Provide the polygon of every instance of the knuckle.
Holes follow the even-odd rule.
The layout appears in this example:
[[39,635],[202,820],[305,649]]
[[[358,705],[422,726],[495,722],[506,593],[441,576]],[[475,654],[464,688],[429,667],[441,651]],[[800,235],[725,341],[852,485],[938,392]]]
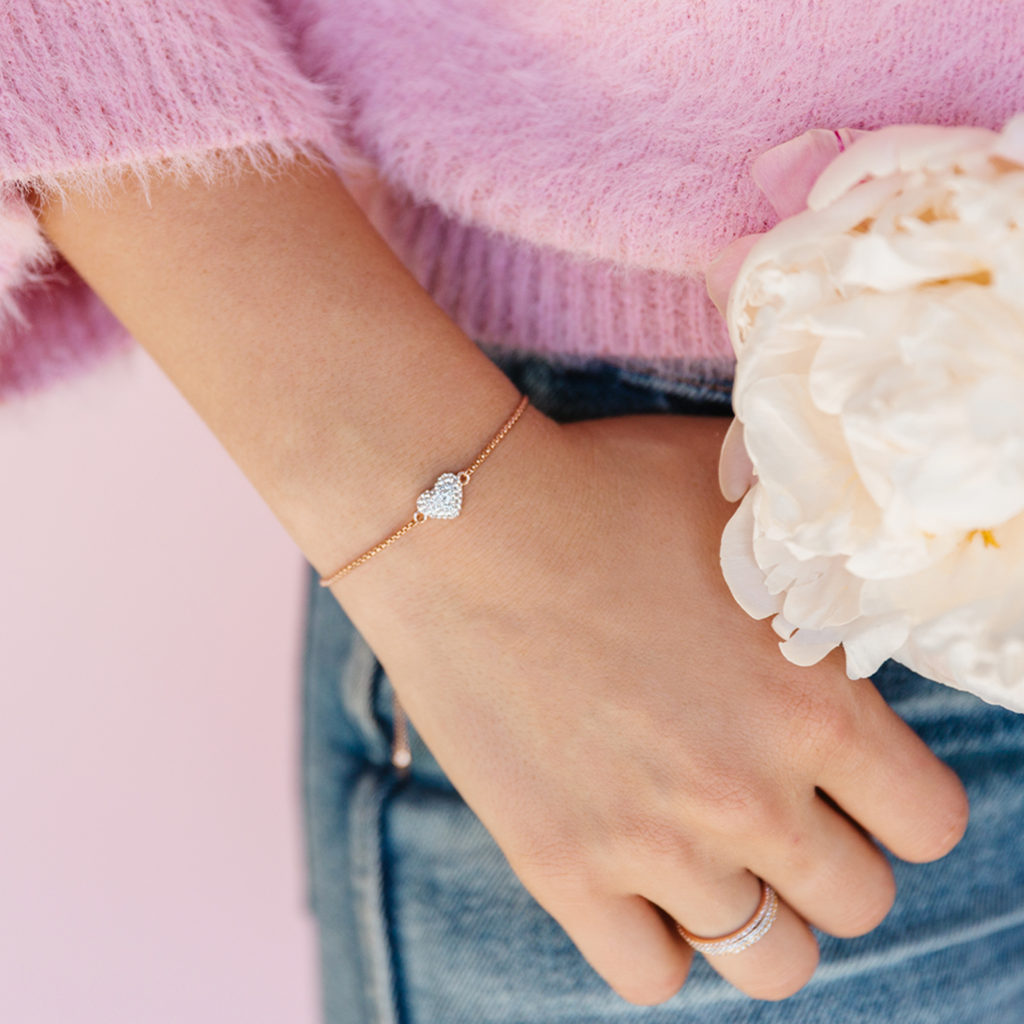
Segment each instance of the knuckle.
[[811,979],[819,963],[820,955],[816,943],[813,948],[807,955],[789,960],[781,965],[775,965],[771,971],[762,975],[754,980],[748,994],[767,1001],[781,1001],[793,995],[805,986]]
[[962,785],[958,785],[955,796],[952,800],[948,814],[948,830],[943,841],[942,855],[948,852],[959,843],[966,833],[970,817],[970,807],[968,795]]
[[[896,897],[896,881],[891,866],[880,852],[874,862],[851,865],[841,860],[823,859],[812,850],[810,844],[802,844],[795,850],[787,850],[787,867],[793,877],[800,879],[800,894],[821,929],[837,937],[850,938],[866,934],[881,924],[892,908]],[[814,914],[815,908],[821,917]]]
[[853,938],[866,934],[879,926],[892,909],[896,898],[896,880],[890,864],[880,855],[875,865],[853,874],[840,866],[818,871],[807,896],[812,906],[818,908],[825,916],[816,922],[823,931],[840,938]]
[[548,840],[535,839],[508,856],[510,865],[523,883],[541,904],[547,907],[553,898],[561,902],[577,900],[582,901],[592,898],[599,888],[596,870],[577,843],[556,837]]
[[793,876],[802,879],[806,888],[812,891],[818,891],[822,881],[831,882],[835,879],[824,880],[820,878],[823,868],[820,856],[802,829],[791,828],[789,829],[780,829],[778,834],[781,851],[785,859],[786,870]]
[[768,957],[750,961],[740,978],[734,978],[730,975],[729,980],[744,993],[755,998],[770,1001],[779,1001],[794,995],[812,978],[820,960],[820,952],[816,938],[809,930],[804,930],[803,935],[791,934],[791,943],[785,957]]
[[706,771],[700,779],[695,798],[703,814],[712,822],[729,830],[733,826],[745,826],[752,814],[756,813],[759,802],[754,785],[741,775],[727,768]]
[[663,970],[640,978],[633,972],[614,978],[605,978],[613,990],[630,1004],[648,1006],[664,1003],[677,994],[684,985],[688,972],[690,963],[690,959],[682,959],[677,963],[669,965]]
[[517,860],[532,871],[559,876],[573,873],[578,869],[581,858],[581,852],[577,844],[567,840],[560,835],[545,837],[533,837],[523,843],[518,850]]
[[832,931],[837,937],[850,938],[864,935],[878,927],[890,912],[896,900],[896,886],[894,874],[890,870],[866,893],[861,895],[854,901],[841,930]]
[[686,863],[693,846],[692,838],[687,835],[680,823],[651,815],[644,817],[634,817],[621,825],[618,831],[617,841],[619,846],[618,857],[622,863],[636,862],[638,850],[644,855],[643,859],[669,860],[674,863]]
[[778,829],[778,806],[762,781],[753,779],[748,776],[722,772],[704,779],[699,797],[702,817],[715,833],[735,838],[771,836]]
[[906,859],[919,862],[925,862],[937,860],[949,853],[963,838],[969,823],[970,810],[968,797],[962,785],[957,781],[945,798],[934,802],[928,828],[920,838],[919,847],[915,855]]
[[853,748],[857,732],[857,720],[853,709],[839,698],[839,691],[820,688],[802,688],[790,690],[786,696],[782,711],[786,718],[788,728],[798,751],[815,763],[822,763]]

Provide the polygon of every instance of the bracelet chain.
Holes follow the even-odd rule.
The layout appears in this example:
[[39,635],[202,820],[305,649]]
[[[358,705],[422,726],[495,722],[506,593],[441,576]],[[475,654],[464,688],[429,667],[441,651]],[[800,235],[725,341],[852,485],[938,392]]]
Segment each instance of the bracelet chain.
[[[412,519],[388,537],[352,561],[348,563],[331,575],[320,579],[320,586],[326,588],[389,546],[414,527],[431,517],[418,510]],[[514,425],[524,410],[529,401],[528,395],[523,395],[516,409],[502,427],[479,454],[471,465],[457,474],[459,485],[464,488],[474,473]],[[443,518],[454,518],[459,514],[456,510],[453,515],[448,515]]]

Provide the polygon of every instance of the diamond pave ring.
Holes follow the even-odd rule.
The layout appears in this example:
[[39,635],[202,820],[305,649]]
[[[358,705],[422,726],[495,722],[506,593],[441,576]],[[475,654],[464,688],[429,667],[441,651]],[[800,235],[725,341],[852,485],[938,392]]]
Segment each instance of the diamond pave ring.
[[761,889],[761,897],[757,908],[749,920],[739,928],[725,935],[711,938],[698,936],[676,923],[676,928],[689,945],[706,956],[713,956],[738,953],[746,949],[764,937],[771,927],[777,916],[778,902],[777,894],[769,884],[760,879]]

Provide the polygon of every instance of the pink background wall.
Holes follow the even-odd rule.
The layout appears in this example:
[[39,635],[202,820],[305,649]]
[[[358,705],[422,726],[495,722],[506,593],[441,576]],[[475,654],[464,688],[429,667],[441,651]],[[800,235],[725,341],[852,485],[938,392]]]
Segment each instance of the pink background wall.
[[222,1023],[311,1024],[318,1019],[315,935],[306,907],[299,776],[301,621],[306,561],[207,428],[140,347],[123,359],[41,396],[0,407],[0,1018],[12,1024]]

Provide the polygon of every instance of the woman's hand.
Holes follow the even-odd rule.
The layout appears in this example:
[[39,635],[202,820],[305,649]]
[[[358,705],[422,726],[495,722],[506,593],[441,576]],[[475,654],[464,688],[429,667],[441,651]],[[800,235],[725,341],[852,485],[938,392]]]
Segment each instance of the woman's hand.
[[770,628],[745,616],[729,595],[718,565],[719,537],[732,508],[718,494],[716,466],[725,420],[644,414],[558,425],[531,408],[471,485],[460,522],[419,528],[418,537],[338,582],[333,590],[381,660],[412,722],[458,790],[496,840],[528,891],[556,918],[591,964],[623,998],[635,1003],[662,1003],[683,985],[692,955],[670,919],[701,935],[724,934],[748,920],[759,899],[758,875],[780,893],[779,917],[762,941],[738,954],[710,960],[722,976],[751,996],[778,1000],[808,981],[817,963],[817,944],[806,922],[836,936],[857,936],[879,925],[895,898],[892,870],[867,832],[903,860],[929,861],[947,854],[966,829],[967,800],[958,779],[888,706],[869,680],[850,681],[835,656],[812,668],[796,668],[782,659]]
[[[925,861],[947,853],[965,829],[963,788],[866,681],[850,682],[834,661],[800,670],[783,661],[765,624],[751,621],[732,601],[718,569],[719,536],[731,510],[717,494],[717,457],[724,421],[663,416],[632,416],[560,426],[531,407],[474,477],[459,522],[426,524],[331,588],[384,665],[420,734],[532,894],[560,922],[591,963],[625,999],[662,1002],[683,984],[691,954],[658,907],[696,933],[715,935],[744,922],[757,903],[759,874],[776,887],[785,902],[768,936],[744,952],[711,963],[749,994],[776,999],[797,990],[813,971],[817,947],[801,917],[835,935],[857,935],[877,925],[893,901],[893,877],[881,853],[816,787],[900,857]],[[437,306],[374,230],[335,175],[296,160],[281,177],[250,171],[204,183],[154,175],[145,188],[128,169],[102,198],[69,183],[63,201],[37,199],[39,219],[49,238],[193,405],[314,565],[326,573],[379,539],[385,509],[399,508],[428,436],[435,452],[469,451],[516,401],[511,382]]]

